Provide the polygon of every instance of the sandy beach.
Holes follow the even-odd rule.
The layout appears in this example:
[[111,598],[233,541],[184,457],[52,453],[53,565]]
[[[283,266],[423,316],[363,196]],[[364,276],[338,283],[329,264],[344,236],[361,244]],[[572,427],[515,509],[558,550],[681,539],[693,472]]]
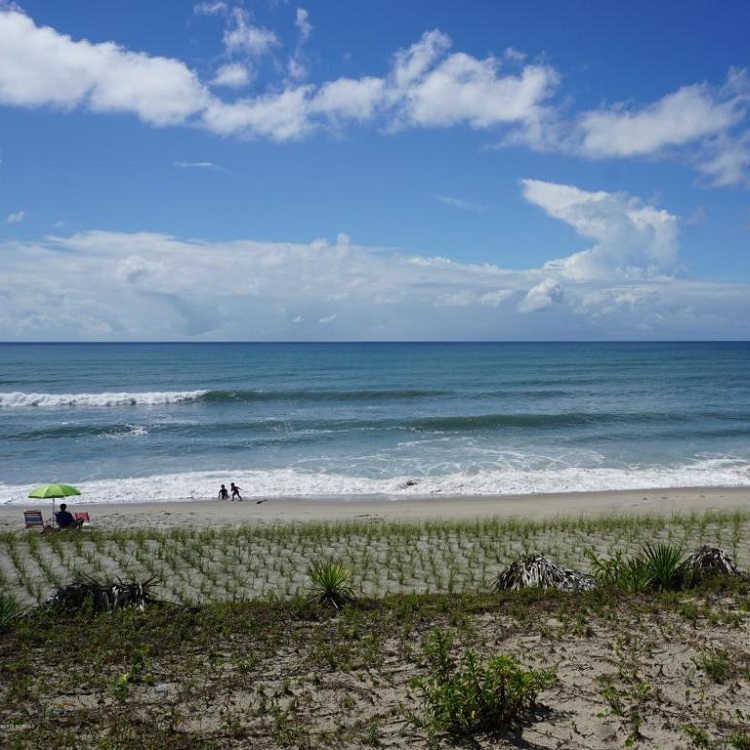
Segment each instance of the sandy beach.
[[[667,516],[679,513],[744,510],[750,509],[750,488],[688,488],[579,493],[562,493],[518,496],[438,497],[407,499],[366,499],[308,500],[277,498],[258,503],[254,500],[233,502],[210,499],[177,502],[121,503],[93,503],[77,498],[68,503],[70,510],[87,510],[98,529],[118,529],[130,526],[164,528],[226,526],[313,521],[342,521],[367,518],[393,521],[466,520],[481,518],[520,518],[534,520],[622,515],[652,515]],[[24,508],[40,508],[46,517],[52,517],[52,502],[31,500],[26,504],[0,505],[0,530],[22,529]]]

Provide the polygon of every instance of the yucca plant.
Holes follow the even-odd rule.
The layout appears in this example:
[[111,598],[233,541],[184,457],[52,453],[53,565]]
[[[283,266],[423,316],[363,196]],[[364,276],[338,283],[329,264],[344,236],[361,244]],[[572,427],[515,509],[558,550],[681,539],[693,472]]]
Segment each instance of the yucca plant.
[[339,559],[325,559],[312,562],[309,566],[307,572],[310,582],[308,586],[309,593],[308,600],[339,610],[347,603],[353,602],[355,598],[354,590],[351,584],[351,571]]

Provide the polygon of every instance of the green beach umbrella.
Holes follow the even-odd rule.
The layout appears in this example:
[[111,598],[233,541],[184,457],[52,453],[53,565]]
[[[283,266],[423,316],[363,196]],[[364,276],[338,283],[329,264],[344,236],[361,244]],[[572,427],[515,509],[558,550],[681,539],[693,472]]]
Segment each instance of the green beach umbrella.
[[53,515],[55,506],[54,499],[59,498],[80,495],[81,493],[78,489],[68,484],[56,483],[51,483],[37,487],[29,493],[28,497],[32,498],[49,499],[53,499]]

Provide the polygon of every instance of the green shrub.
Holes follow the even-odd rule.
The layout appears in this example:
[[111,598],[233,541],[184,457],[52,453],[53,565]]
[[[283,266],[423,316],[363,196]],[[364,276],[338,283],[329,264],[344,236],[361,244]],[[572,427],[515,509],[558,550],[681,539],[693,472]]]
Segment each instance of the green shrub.
[[686,584],[685,565],[682,559],[682,549],[677,546],[664,543],[655,545],[647,544],[639,555],[632,558],[624,558],[621,551],[617,551],[608,559],[599,558],[593,550],[587,550],[583,553],[590,560],[592,573],[600,583],[631,592],[654,590],[678,590]]
[[600,558],[593,550],[587,550],[583,553],[589,560],[591,564],[591,572],[600,583],[606,586],[610,586],[627,591],[643,591],[646,586],[646,572],[637,558],[625,559],[620,550],[615,551],[609,559]]
[[351,572],[340,560],[332,559],[313,561],[308,568],[307,573],[310,580],[309,589],[309,600],[314,601],[326,606],[330,606],[338,610],[342,608],[344,604],[354,601],[355,597],[351,582]]
[[555,678],[554,670],[524,670],[511,656],[497,656],[482,665],[473,650],[466,650],[456,664],[450,655],[453,639],[438,629],[427,638],[425,649],[430,665],[431,675],[426,679],[414,681],[411,686],[419,691],[427,718],[417,722],[436,733],[447,733],[456,737],[465,737],[484,732],[491,733],[522,726],[533,718],[538,693],[552,683]]

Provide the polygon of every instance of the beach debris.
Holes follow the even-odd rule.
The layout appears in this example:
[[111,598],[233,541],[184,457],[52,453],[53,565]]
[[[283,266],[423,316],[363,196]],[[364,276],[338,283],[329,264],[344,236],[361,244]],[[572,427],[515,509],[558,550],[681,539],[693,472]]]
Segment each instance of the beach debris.
[[596,587],[596,580],[591,576],[569,569],[561,567],[542,555],[536,554],[528,554],[510,565],[491,581],[494,587],[499,590],[507,591],[533,587],[542,588],[553,588],[569,591],[576,591],[589,590]]
[[688,574],[705,576],[718,574],[733,575],[739,575],[738,569],[728,554],[722,549],[703,545],[685,560],[683,565]]
[[96,611],[133,607],[143,610],[146,604],[156,602],[151,595],[152,588],[162,583],[155,575],[145,581],[123,580],[118,577],[116,582],[101,583],[90,577],[79,580],[60,588],[45,602],[45,606],[72,609],[78,609],[90,606]]

